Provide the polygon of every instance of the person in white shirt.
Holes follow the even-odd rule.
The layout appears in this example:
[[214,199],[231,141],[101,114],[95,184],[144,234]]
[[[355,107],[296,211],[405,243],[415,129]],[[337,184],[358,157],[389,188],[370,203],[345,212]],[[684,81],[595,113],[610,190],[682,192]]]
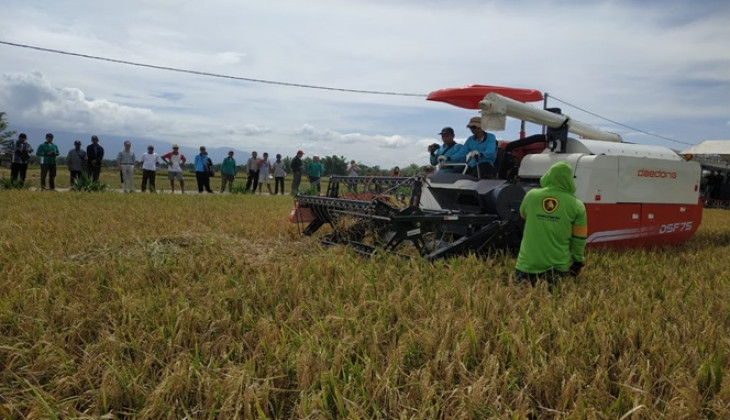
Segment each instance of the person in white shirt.
[[175,191],[175,179],[179,180],[181,192],[184,194],[184,180],[182,170],[182,165],[186,163],[186,158],[183,154],[179,153],[179,146],[176,144],[172,144],[172,151],[162,156],[162,160],[168,165],[168,176],[173,195]]
[[[347,169],[348,177],[359,177],[360,169],[355,160],[351,160],[350,164]],[[348,192],[357,192],[358,185],[356,181],[351,181],[353,182],[348,182]]]
[[161,160],[159,155],[154,152],[154,147],[150,144],[147,148],[147,153],[142,155],[141,164],[143,172],[142,179],[141,191],[145,193],[148,182],[150,187],[150,192],[154,193],[156,189],[155,182],[157,165],[159,164]]
[[268,156],[269,156],[267,152],[263,152],[263,158],[259,162],[259,177],[258,182],[259,194],[263,193],[262,192],[262,186],[265,184],[268,190],[269,195],[273,195],[270,184],[269,178],[272,166]]
[[257,152],[253,151],[250,158],[248,160],[246,165],[248,174],[245,190],[247,192],[250,190],[255,194],[258,185],[259,175],[259,160],[257,157]]
[[283,195],[285,194],[284,189],[284,179],[286,175],[285,165],[281,158],[281,154],[276,154],[276,160],[273,165],[273,169],[275,182],[275,194],[279,194],[279,185],[281,188],[281,194]]
[[131,142],[127,140],[124,143],[124,149],[118,153],[116,161],[117,169],[121,170],[123,185],[123,192],[128,193],[134,192],[134,168],[136,159],[135,154],[131,149]]
[[352,177],[356,177],[359,176],[360,169],[355,160],[351,160],[350,164],[347,169],[348,175],[348,176]]

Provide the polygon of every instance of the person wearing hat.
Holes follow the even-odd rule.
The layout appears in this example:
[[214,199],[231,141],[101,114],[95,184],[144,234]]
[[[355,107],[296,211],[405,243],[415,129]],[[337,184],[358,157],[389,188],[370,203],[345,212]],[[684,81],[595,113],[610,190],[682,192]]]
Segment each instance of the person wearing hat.
[[87,160],[87,174],[94,182],[98,182],[102,163],[104,156],[104,148],[99,143],[99,138],[95,135],[91,135],[91,144],[87,146],[86,150]]
[[60,155],[58,147],[53,143],[54,135],[51,133],[47,133],[45,137],[45,143],[41,144],[35,154],[40,157],[41,171],[41,189],[46,190],[46,178],[48,178],[50,190],[55,191],[56,161],[56,157]]
[[82,170],[87,167],[87,153],[81,147],[81,140],[74,140],[74,148],[69,151],[67,155],[67,165],[70,172],[70,187],[74,188],[75,180],[81,177]]
[[232,187],[235,176],[237,172],[236,163],[234,156],[234,151],[230,150],[227,157],[223,161],[221,165],[221,187],[220,192],[223,193],[227,183],[228,187],[229,193],[232,192]]
[[451,160],[459,162],[466,162],[467,166],[467,174],[484,179],[487,178],[493,178],[495,174],[495,170],[494,166],[497,155],[497,140],[495,135],[484,131],[481,125],[481,117],[476,116],[471,118],[467,126],[473,134],[466,141],[463,146],[459,151]]
[[186,163],[186,158],[183,154],[179,152],[179,146],[176,144],[172,144],[172,151],[162,156],[162,160],[168,165],[168,178],[170,182],[171,190],[174,195],[175,191],[175,180],[177,179],[180,185],[181,193],[184,194],[184,181],[182,169],[182,165]]
[[153,194],[156,190],[155,180],[157,167],[161,160],[160,156],[154,151],[154,146],[150,145],[147,148],[147,153],[143,154],[141,161],[143,174],[142,175],[142,180],[141,191],[144,193],[149,182],[149,189]]
[[131,142],[128,140],[124,142],[124,149],[118,153],[116,163],[117,169],[121,170],[123,191],[126,193],[134,192],[134,168],[136,161],[135,153],[131,149]]
[[428,149],[430,153],[430,162],[433,167],[440,165],[440,172],[447,173],[461,172],[453,163],[457,163],[459,161],[454,161],[452,162],[453,158],[462,147],[462,145],[455,142],[455,134],[453,128],[449,127],[444,127],[439,134],[441,137],[443,145],[439,146],[435,144],[430,145]]
[[298,150],[295,157],[292,160],[290,164],[292,171],[293,178],[292,182],[291,191],[292,194],[296,194],[298,192],[301,179],[303,172],[303,163],[301,158],[304,154],[303,150]]
[[11,180],[14,181],[20,180],[20,184],[24,185],[25,182],[27,169],[33,149],[27,142],[27,135],[24,133],[20,133],[16,142],[10,142],[9,148],[12,152],[11,163]]
[[204,189],[207,193],[214,193],[210,187],[210,178],[208,164],[209,166],[209,160],[207,152],[205,146],[201,146],[199,154],[195,156],[195,162],[194,160],[196,179],[199,193],[202,193]]

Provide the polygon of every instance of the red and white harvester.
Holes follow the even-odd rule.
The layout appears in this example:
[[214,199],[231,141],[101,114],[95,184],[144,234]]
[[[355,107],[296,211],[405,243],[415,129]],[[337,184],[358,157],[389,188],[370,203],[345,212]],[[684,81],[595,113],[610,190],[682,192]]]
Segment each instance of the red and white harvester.
[[[518,213],[519,204],[526,191],[539,186],[539,179],[554,162],[565,161],[573,168],[578,198],[585,203],[588,216],[588,246],[626,246],[635,247],[682,243],[691,238],[701,222],[702,211],[700,188],[701,166],[696,162],[687,160],[667,147],[624,143],[619,135],[603,131],[570,118],[554,108],[541,109],[525,102],[543,101],[543,94],[536,90],[474,85],[461,88],[437,90],[428,95],[428,100],[446,102],[463,108],[480,110],[483,128],[489,132],[505,130],[507,117],[521,121],[521,133],[516,140],[500,142],[497,164],[499,179],[478,179],[462,174],[445,173],[407,178],[377,177],[332,177],[325,196],[297,195],[291,221],[299,223],[308,222],[303,232],[309,236],[325,225],[332,226],[322,241],[352,245],[361,252],[372,253],[380,250],[433,259],[468,253],[483,253],[496,249],[515,249],[519,244],[523,225]],[[524,136],[525,122],[543,126],[543,133]]]

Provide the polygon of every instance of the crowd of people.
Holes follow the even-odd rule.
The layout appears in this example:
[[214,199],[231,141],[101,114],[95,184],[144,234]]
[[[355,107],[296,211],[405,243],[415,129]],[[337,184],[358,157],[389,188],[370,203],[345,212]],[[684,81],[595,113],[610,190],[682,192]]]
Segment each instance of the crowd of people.
[[[440,133],[443,143],[429,146],[430,164],[442,172],[455,172],[466,166],[466,173],[481,178],[494,177],[494,165],[497,154],[496,136],[481,129],[481,117],[473,117],[467,126],[473,134],[462,144],[454,142],[454,129],[445,126]],[[178,183],[181,194],[185,192],[183,166],[188,160],[180,151],[177,144],[172,144],[172,150],[162,155],[155,152],[154,146],[148,145],[147,152],[138,159],[129,141],[125,141],[123,149],[116,154],[115,164],[119,171],[123,192],[135,191],[134,176],[135,168],[142,168],[142,191],[156,191],[156,171],[162,162],[167,165],[170,188],[174,194]],[[265,152],[260,158],[254,150],[246,163],[247,177],[245,185],[245,192],[267,192],[272,195],[285,194],[284,180],[287,174],[286,167],[279,153],[273,162]],[[74,141],[74,147],[66,154],[71,186],[84,174],[93,182],[98,182],[105,150],[99,143],[98,135],[91,137],[91,143],[84,148],[79,140]],[[34,153],[39,157],[41,170],[40,189],[55,190],[55,179],[57,175],[56,158],[61,155],[52,133],[47,133],[43,142]],[[310,184],[317,192],[321,192],[321,181],[324,171],[324,166],[318,155],[314,155],[305,169],[303,160],[304,152],[299,149],[290,164],[293,178],[290,191],[295,192],[300,188],[302,176],[306,175]],[[33,151],[25,133],[21,133],[15,141],[11,142],[11,180],[25,184],[27,168]],[[210,183],[214,165],[208,155],[205,147],[201,145],[199,154],[194,157],[194,168],[198,192],[213,193]],[[238,169],[232,149],[221,164],[221,193],[227,190],[231,193]],[[346,170],[349,176],[382,176],[381,171],[363,173],[353,160]],[[400,169],[396,166],[390,176],[400,176]],[[432,168],[426,168],[425,174]],[[273,179],[273,191],[271,185]]]
[[[74,146],[67,154],[66,161],[70,175],[70,182],[72,186],[84,172],[94,181],[98,181],[104,156],[104,149],[100,146],[98,137],[95,135],[91,137],[91,144],[87,146],[86,150],[82,149],[81,141],[75,139]],[[61,155],[57,145],[53,143],[54,137],[53,133],[46,133],[45,142],[41,144],[35,152],[39,158],[41,169],[41,189],[55,190],[55,179],[57,174],[56,165],[56,159]],[[11,142],[8,148],[11,154],[11,180],[22,185],[26,182],[27,169],[34,151],[33,147],[29,144],[25,133],[20,133],[17,140]]]
[[[423,172],[427,175],[437,168],[442,172],[460,172],[466,165],[466,173],[479,178],[489,178],[495,175],[494,165],[497,154],[496,136],[481,129],[481,117],[473,117],[467,125],[472,134],[463,145],[455,142],[452,127],[444,127],[440,133],[443,143],[429,146],[430,164]],[[155,152],[154,146],[148,145],[147,152],[138,159],[129,141],[125,141],[123,149],[116,154],[115,164],[119,171],[123,192],[135,191],[134,176],[136,167],[142,170],[142,191],[156,191],[156,173],[160,164],[166,163],[171,192],[175,193],[177,184],[182,194],[186,191],[182,167],[188,160],[180,151],[177,144],[172,144],[172,150],[162,155]],[[287,169],[279,153],[273,162],[265,152],[260,158],[254,150],[245,165],[247,173],[245,192],[267,192],[272,195],[285,194],[284,180],[287,175]],[[66,154],[71,186],[84,174],[93,182],[98,182],[105,150],[99,143],[98,136],[92,135],[90,144],[83,148],[80,140],[74,141],[74,147]],[[310,184],[317,192],[321,192],[321,181],[324,171],[324,164],[316,154],[305,168],[303,160],[304,152],[299,149],[290,164],[293,179],[290,192],[299,191],[302,178],[305,174]],[[40,189],[55,190],[55,179],[57,175],[56,158],[61,155],[51,132],[45,135],[45,142],[38,147],[34,154],[39,157],[41,170]],[[21,133],[10,145],[11,156],[11,180],[25,184],[27,170],[33,151],[25,133]],[[194,157],[194,168],[198,192],[213,193],[210,183],[214,165],[208,155],[205,147],[201,145],[199,154]],[[221,164],[221,193],[227,190],[231,193],[238,171],[238,167],[232,149]],[[348,176],[383,176],[380,170],[373,174],[369,170],[364,173],[353,159],[347,169]],[[389,176],[400,176],[400,170],[397,166]],[[273,191],[271,185],[273,179]]]
[[[123,192],[131,192],[135,190],[134,180],[135,168],[142,169],[142,191],[156,191],[156,173],[161,163],[166,165],[171,192],[175,193],[177,184],[181,193],[185,194],[185,184],[183,174],[183,166],[188,161],[177,144],[172,144],[172,150],[162,155],[155,152],[154,145],[147,146],[147,152],[138,158],[133,149],[130,141],[125,141],[114,162],[119,173]],[[284,180],[287,175],[286,167],[281,154],[277,154],[273,162],[266,151],[260,158],[255,150],[246,162],[247,176],[244,192],[263,193],[265,188],[270,195],[285,194]],[[66,156],[66,162],[70,175],[70,185],[74,185],[84,173],[93,182],[98,182],[105,153],[104,148],[100,145],[98,136],[94,135],[91,139],[91,143],[84,149],[80,140],[74,140],[74,146]],[[57,157],[62,156],[51,132],[45,135],[45,142],[40,145],[35,152],[39,159],[41,169],[40,190],[55,190],[55,181],[57,174]],[[34,151],[33,147],[29,144],[25,133],[20,133],[17,139],[11,142],[8,148],[11,153],[11,180],[22,185],[26,182],[27,169]],[[213,193],[210,184],[210,177],[214,175],[214,165],[208,154],[205,146],[201,146],[193,161],[198,193]],[[234,180],[238,173],[238,166],[231,149],[220,165],[221,179],[220,192],[232,192]],[[304,169],[302,159],[304,152],[299,150],[291,163],[293,178],[291,191],[298,191]],[[307,168],[310,183],[321,191],[320,181],[324,166],[316,154]],[[272,177],[274,185],[273,191],[271,185]]]

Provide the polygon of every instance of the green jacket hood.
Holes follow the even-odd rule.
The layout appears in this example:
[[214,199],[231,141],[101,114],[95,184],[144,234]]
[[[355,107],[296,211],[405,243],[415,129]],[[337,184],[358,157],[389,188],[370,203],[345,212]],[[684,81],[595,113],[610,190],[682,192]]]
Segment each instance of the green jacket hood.
[[574,194],[576,190],[575,184],[573,178],[573,171],[571,166],[565,162],[557,162],[551,166],[545,174],[541,177],[540,182],[541,187],[555,189],[567,192],[571,194]]

